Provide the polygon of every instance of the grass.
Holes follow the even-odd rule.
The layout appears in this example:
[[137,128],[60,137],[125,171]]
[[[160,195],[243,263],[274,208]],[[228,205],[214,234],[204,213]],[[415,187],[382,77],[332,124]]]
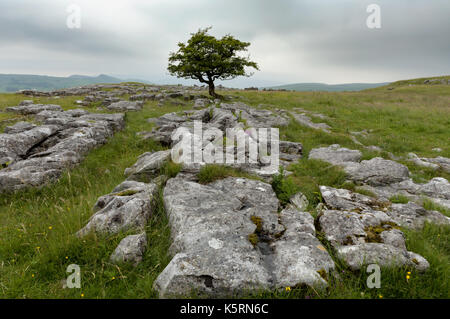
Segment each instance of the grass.
[[206,184],[211,183],[217,180],[223,179],[227,177],[242,177],[250,179],[260,179],[253,175],[240,170],[229,167],[223,165],[211,164],[207,164],[201,168],[198,174],[197,173],[198,182],[202,184]]
[[[79,166],[64,174],[58,182],[39,189],[28,190],[13,194],[0,194],[0,298],[153,298],[158,296],[152,287],[154,280],[171,259],[167,254],[171,241],[169,228],[160,192],[153,215],[146,229],[149,245],[142,262],[137,268],[109,264],[109,257],[119,242],[130,232],[107,236],[91,235],[80,240],[73,234],[83,227],[92,214],[92,208],[98,197],[107,193],[124,180],[124,169],[131,166],[142,152],[163,149],[158,143],[137,138],[135,133],[152,128],[146,118],[191,108],[191,101],[185,106],[166,105],[160,108],[154,101],[146,103],[141,112],[129,112],[126,117],[126,128],[111,138],[107,144],[91,152]],[[404,156],[411,151],[422,157],[450,156],[448,141],[450,137],[450,87],[441,85],[423,85],[418,83],[392,83],[393,91],[384,87],[358,92],[333,93],[323,92],[255,92],[249,91],[223,92],[253,106],[264,104],[264,108],[276,107],[291,110],[296,107],[326,115],[327,120],[313,119],[331,125],[332,134],[310,129],[291,121],[288,126],[280,129],[281,139],[303,143],[305,157],[289,167],[293,174],[288,177],[275,179],[274,189],[282,202],[286,202],[295,192],[300,191],[310,200],[308,210],[314,214],[314,208],[322,201],[319,190],[320,185],[345,188],[364,193],[358,186],[347,182],[345,173],[341,169],[320,161],[306,159],[311,148],[338,143],[345,147],[362,150],[364,160],[376,156],[388,158],[389,151],[397,156]],[[422,274],[408,268],[382,269],[381,289],[369,289],[366,285],[367,273],[350,271],[346,265],[335,256],[334,251],[319,232],[318,237],[331,254],[336,264],[336,273],[328,274],[330,287],[325,290],[303,287],[249,293],[246,298],[398,298],[449,298],[450,258],[449,227],[428,225],[421,231],[404,230],[408,249],[424,256],[431,264],[430,270]],[[217,165],[206,165],[197,176],[201,183],[209,183],[228,176],[254,177],[237,170]],[[15,105],[29,97],[13,94],[0,94],[0,130],[16,121],[32,119],[1,111],[6,107]],[[68,276],[66,269],[69,264],[80,264],[82,275],[82,289],[61,289],[61,281]],[[448,173],[417,167],[412,162],[400,161],[411,170],[414,180],[424,182],[435,176],[450,177]],[[83,97],[61,97],[60,99],[48,98],[34,98],[34,102],[59,104],[65,109],[77,108],[74,102]],[[365,145],[375,145],[383,148],[382,152],[369,151],[351,141],[350,131],[369,130],[367,137],[357,136],[358,140]],[[180,170],[179,165],[169,162],[159,172],[169,177],[175,176]],[[450,217],[449,211],[428,201],[424,201],[424,208],[440,211]],[[405,198],[395,197],[392,202],[406,202]],[[84,109],[99,112],[94,105]],[[440,154],[431,149],[438,147],[443,150]],[[411,272],[410,280],[406,279],[407,272]]]
[[406,204],[410,201],[409,200],[406,196],[400,195],[396,195],[388,199],[393,203]]
[[295,182],[292,177],[288,177],[284,176],[284,169],[281,169],[279,173],[273,177],[271,185],[279,200],[282,205],[287,205],[290,201],[290,200],[295,194],[299,192],[299,186]]

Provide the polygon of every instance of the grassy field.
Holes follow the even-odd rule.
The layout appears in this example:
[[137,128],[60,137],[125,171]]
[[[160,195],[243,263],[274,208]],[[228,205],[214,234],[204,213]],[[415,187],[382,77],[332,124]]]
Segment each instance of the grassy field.
[[[116,134],[107,144],[91,152],[81,165],[67,173],[57,182],[37,190],[30,190],[14,194],[0,194],[0,298],[154,298],[158,295],[152,288],[153,282],[170,260],[167,251],[170,244],[170,233],[160,195],[156,211],[146,229],[149,245],[142,263],[136,268],[109,264],[109,256],[126,233],[109,236],[91,236],[80,239],[73,234],[83,227],[92,214],[92,208],[98,197],[107,193],[124,180],[123,171],[134,163],[140,154],[162,148],[157,143],[140,140],[135,133],[151,128],[145,119],[169,112],[191,109],[189,105],[157,107],[156,102],[147,102],[142,112],[126,114],[126,129]],[[417,84],[423,82],[395,84],[389,86],[360,92],[336,93],[308,92],[219,92],[225,95],[233,95],[243,102],[256,106],[290,109],[297,107],[327,115],[326,121],[313,117],[313,121],[324,121],[332,127],[332,135],[306,128],[292,121],[289,126],[279,131],[283,139],[304,143],[305,157],[291,167],[293,175],[277,184],[278,195],[282,196],[300,190],[309,198],[311,214],[315,214],[314,208],[320,201],[318,185],[355,188],[345,183],[345,175],[342,171],[323,162],[306,160],[310,148],[337,143],[363,152],[365,159],[377,156],[388,157],[388,151],[399,157],[413,152],[420,156],[450,156],[450,86]],[[292,287],[291,291],[259,292],[247,297],[288,298],[450,298],[450,228],[427,225],[423,231],[405,231],[408,249],[423,255],[431,264],[430,270],[422,275],[408,268],[382,269],[381,289],[368,289],[365,284],[368,273],[353,272],[334,256],[333,250],[327,245],[337,265],[337,274],[329,274],[330,287],[324,291],[303,287]],[[13,94],[0,94],[0,131],[6,126],[24,118],[8,113],[1,112],[5,107],[16,105],[27,97]],[[79,264],[82,272],[82,289],[62,289],[62,282],[67,276],[66,269],[69,264]],[[409,167],[416,181],[424,182],[435,176],[450,178],[445,172],[429,170],[401,161]],[[202,172],[202,181],[206,182],[229,175],[237,176],[239,172],[212,167]],[[365,130],[371,132],[365,137],[357,137],[365,145],[375,145],[384,149],[380,153],[367,150],[350,140],[350,132]],[[65,109],[75,108],[74,102],[82,97],[65,97],[60,99],[40,98],[34,102],[59,104]],[[438,209],[450,216],[448,211],[439,207],[432,207]],[[442,148],[442,152],[436,153],[432,148]],[[406,280],[407,272],[411,272],[410,279]],[[97,108],[86,108],[93,111]]]

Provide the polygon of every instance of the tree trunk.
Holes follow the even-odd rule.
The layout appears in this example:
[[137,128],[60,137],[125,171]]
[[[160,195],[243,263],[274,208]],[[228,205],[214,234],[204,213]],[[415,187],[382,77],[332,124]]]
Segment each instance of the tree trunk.
[[212,98],[217,98],[217,94],[215,92],[215,88],[214,83],[213,81],[209,81],[208,83],[209,87],[209,92],[210,96],[214,97]]

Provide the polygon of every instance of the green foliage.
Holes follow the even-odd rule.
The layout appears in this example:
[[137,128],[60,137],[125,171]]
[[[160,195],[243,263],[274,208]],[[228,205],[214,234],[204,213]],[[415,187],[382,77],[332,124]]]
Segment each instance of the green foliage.
[[274,175],[272,179],[272,183],[271,184],[273,189],[281,203],[284,205],[288,204],[291,197],[296,194],[299,190],[299,186],[296,184],[292,178],[288,176],[288,177],[284,176],[284,170],[281,166],[279,174]]
[[393,203],[406,204],[410,201],[409,200],[406,196],[400,195],[396,195],[389,198],[389,200]]
[[234,169],[230,167],[224,165],[214,164],[207,164],[201,168],[197,176],[199,183],[203,184],[207,184],[227,177],[242,177],[250,179],[260,179],[257,177],[240,170]]
[[170,54],[169,61],[168,70],[171,75],[184,78],[197,80],[208,85],[213,89],[213,82],[216,80],[223,80],[232,79],[238,76],[251,76],[245,72],[245,68],[250,67],[258,70],[258,66],[247,57],[239,56],[238,53],[246,51],[250,43],[246,42],[242,42],[229,35],[223,37],[218,39],[208,34],[209,28],[205,29],[200,29],[197,33],[193,33],[187,43],[178,43],[179,50]]
[[[92,215],[92,208],[98,197],[108,193],[124,179],[123,172],[126,167],[130,167],[143,152],[163,149],[158,143],[136,137],[136,132],[152,129],[146,118],[159,116],[165,113],[182,111],[182,107],[168,103],[164,108],[157,107],[157,102],[148,101],[141,112],[129,112],[126,117],[126,128],[110,139],[107,144],[91,152],[80,165],[65,173],[59,181],[45,187],[0,196],[0,210],[2,217],[0,228],[0,298],[80,298],[83,292],[85,298],[156,298],[157,294],[152,287],[154,281],[171,259],[167,252],[171,244],[170,230],[165,212],[161,190],[152,216],[146,229],[150,244],[139,267],[116,266],[109,263],[109,257],[117,245],[128,233],[105,236],[90,236],[81,239],[72,235],[85,225]],[[339,168],[323,162],[307,159],[310,148],[338,143],[345,147],[362,150],[365,159],[376,155],[355,144],[348,136],[351,131],[371,130],[368,136],[357,136],[365,146],[374,145],[384,148],[381,156],[386,157],[389,151],[398,156],[405,156],[411,151],[422,157],[450,156],[448,145],[450,121],[448,103],[450,96],[450,85],[397,85],[393,91],[382,88],[350,93],[298,92],[271,92],[231,91],[227,93],[250,105],[262,104],[288,110],[299,107],[328,116],[327,123],[332,127],[333,135],[304,127],[293,121],[286,127],[280,128],[280,137],[284,140],[303,143],[305,157],[289,167],[293,174],[286,178],[278,178],[278,186],[283,194],[295,193],[291,189],[298,189],[308,197],[311,212],[321,200],[319,184],[359,191],[358,185],[346,182],[346,174]],[[368,289],[366,283],[368,273],[351,271],[335,254],[320,232],[316,234],[330,253],[336,264],[336,273],[330,272],[328,276],[329,289],[321,290],[315,287],[298,286],[271,291],[252,291],[244,298],[385,298],[450,298],[450,227],[426,224],[423,230],[404,230],[408,249],[425,257],[430,263],[430,269],[422,274],[410,268],[382,268],[381,289]],[[29,97],[13,94],[0,94],[0,129],[17,121],[31,119],[2,111],[5,107],[15,105]],[[80,264],[82,272],[82,289],[61,289],[61,280],[67,277],[66,268],[71,263]],[[217,167],[205,169],[203,183],[229,176],[249,176],[242,172]],[[447,173],[422,168],[405,161],[416,180],[426,181],[435,176],[450,177]],[[65,110],[78,107],[73,103],[83,97],[68,96],[57,99],[41,97],[32,99],[38,103],[60,104]],[[179,168],[176,164],[168,162],[159,172],[169,177],[175,176]],[[450,217],[449,211],[429,201],[423,201],[424,209],[440,211]],[[249,239],[257,245],[260,239],[255,232]],[[284,179],[290,180],[294,184],[286,188]],[[444,151],[438,153],[431,149],[438,147]],[[410,279],[406,279],[407,272],[411,272]],[[89,111],[100,112],[88,106]]]
[[167,161],[160,170],[160,174],[163,175],[168,176],[166,177],[171,178],[176,177],[176,176],[181,170],[183,165],[175,163],[171,161]]
[[428,199],[424,199],[426,200],[423,200],[422,205],[426,210],[438,211],[447,216],[450,217],[450,210],[446,208],[435,203]]

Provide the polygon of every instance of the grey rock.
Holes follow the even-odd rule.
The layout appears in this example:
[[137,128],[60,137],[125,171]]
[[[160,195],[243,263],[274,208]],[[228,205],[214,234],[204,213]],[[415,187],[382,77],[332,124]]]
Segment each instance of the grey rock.
[[19,160],[27,155],[31,148],[40,143],[46,139],[53,134],[57,132],[58,127],[49,125],[45,126],[36,127],[26,131],[20,133],[10,134],[0,134],[0,158],[5,157],[9,157],[15,160]]
[[20,102],[19,105],[20,106],[24,106],[34,104],[33,100],[24,100]]
[[436,165],[444,171],[448,173],[450,173],[450,158],[439,156],[435,158],[422,158],[423,161]]
[[399,195],[405,196],[412,200],[420,203],[423,199],[427,199],[436,204],[450,209],[450,183],[444,178],[437,177],[432,179],[428,183],[422,184],[417,184],[412,181],[412,179],[407,179],[401,182],[391,184],[382,186],[378,186],[364,185],[363,188],[376,194],[381,197],[388,198]]
[[113,253],[110,258],[111,262],[119,264],[122,263],[131,263],[135,266],[141,262],[147,246],[147,237],[145,233],[140,234],[127,236],[121,241]]
[[279,143],[280,159],[282,161],[286,161],[293,162],[297,161],[302,158],[303,151],[303,147],[301,143],[284,141],[280,141]]
[[315,236],[314,220],[310,214],[306,212],[302,212],[296,209],[287,208],[280,213],[280,219],[286,230],[281,238],[272,244],[274,252],[273,260],[275,283],[275,288],[288,287],[292,287],[301,284],[305,284],[311,286],[317,286],[322,287],[327,286],[327,279],[322,277],[334,269],[334,263],[327,251]]
[[141,102],[122,101],[118,101],[120,102],[113,103],[107,106],[107,109],[117,111],[138,111],[142,109],[143,105]]
[[325,235],[326,239],[334,245],[339,246],[337,245],[351,244],[364,243],[366,235],[364,222],[360,218],[359,214],[347,211],[329,210],[325,210],[319,219],[320,226]]
[[159,169],[170,159],[171,155],[171,150],[164,151],[152,152],[147,152],[143,154],[138,157],[138,160],[132,167],[125,169],[124,175],[128,177],[128,180],[148,180],[156,175],[157,175]]
[[64,110],[59,105],[47,104],[25,104],[27,105],[23,105],[14,107],[10,107],[6,108],[6,111],[12,112],[24,115],[31,115],[39,113],[42,111],[55,111],[60,112]]
[[195,109],[199,109],[207,107],[210,102],[208,99],[202,98],[195,99],[195,100],[193,108]]
[[361,211],[374,209],[379,210],[383,210],[387,206],[387,202],[382,201],[368,196],[357,193],[344,189],[336,189],[331,187],[325,186],[320,186],[320,191],[323,199],[328,207],[332,209],[355,211],[359,212]]
[[403,249],[386,244],[378,243],[365,243],[363,244],[348,246],[342,246],[337,248],[337,254],[339,257],[344,259],[352,270],[358,270],[367,265],[372,264],[376,264],[387,267],[392,266],[396,267],[399,266],[411,266],[420,271],[424,271],[429,268],[429,263],[421,256],[417,254],[409,252]]
[[83,110],[72,110],[67,112],[44,110],[36,115],[44,124],[19,133],[7,134],[0,134],[0,163],[9,162],[8,167],[0,170],[0,192],[7,191],[14,191],[29,187],[38,187],[59,177],[63,171],[70,168],[79,163],[91,149],[106,142],[109,137],[113,135],[116,130],[123,128],[124,124],[123,114],[90,114]]
[[408,156],[410,161],[411,161],[415,164],[422,167],[426,167],[428,168],[435,169],[435,170],[439,168],[439,165],[435,164],[425,160],[420,159],[417,155],[413,153],[409,153]]
[[322,131],[327,133],[331,133],[330,131],[331,127],[325,123],[316,123],[312,121],[310,117],[304,114],[294,113],[296,112],[291,112],[291,114],[298,123],[313,129],[322,130]]
[[155,94],[152,94],[145,93],[141,94],[130,96],[130,101],[134,101],[141,100],[145,101],[148,100],[154,100],[155,98]]
[[387,230],[382,232],[380,235],[381,239],[385,244],[390,245],[403,250],[406,250],[405,238],[404,233],[397,229],[390,229],[392,230]]
[[423,228],[425,222],[427,222],[435,224],[450,225],[450,218],[436,211],[427,211],[422,207],[412,202],[408,202],[407,204],[393,204],[387,212],[394,222],[406,228],[419,229]]
[[[398,216],[391,213],[392,208],[386,211],[375,210],[381,208],[368,197],[345,190],[338,190],[322,186],[321,190],[327,205],[342,210],[325,210],[320,213],[319,224],[327,239],[336,249],[339,257],[344,259],[353,270],[359,269],[364,265],[375,263],[382,266],[397,265],[404,265],[413,266],[421,270],[426,269],[428,263],[419,255],[407,251],[403,233],[397,229]],[[350,208],[354,211],[344,210]],[[417,257],[412,258],[412,254]]]
[[418,193],[432,197],[444,198],[445,199],[450,199],[450,183],[444,178],[438,177],[432,178],[429,182],[422,185],[420,185]]
[[360,161],[362,156],[361,152],[357,150],[351,150],[346,148],[342,148],[339,144],[333,144],[328,147],[316,148],[311,150],[309,154],[309,159],[315,159],[320,160],[336,165],[342,165],[346,166],[348,162],[355,163]]
[[374,186],[381,186],[403,181],[409,179],[409,171],[406,166],[390,160],[386,160],[382,158],[377,157],[370,160],[362,161],[359,165],[351,166],[346,166],[345,169],[350,179],[356,182],[368,184]]
[[[319,246],[320,242],[314,237],[314,222],[312,216],[294,209],[282,211],[279,222],[277,211],[279,203],[270,185],[262,182],[240,178],[227,178],[207,185],[203,185],[177,177],[168,181],[164,190],[164,202],[172,231],[173,243],[170,251],[175,255],[172,260],[156,280],[154,286],[159,292],[161,297],[174,297],[188,294],[193,290],[203,295],[214,297],[236,296],[255,289],[271,289],[287,284],[327,284],[316,270],[331,270],[334,265],[329,255]],[[248,238],[252,234],[259,237],[259,242],[253,245]]]
[[7,126],[4,130],[4,133],[10,134],[21,133],[34,128],[37,126],[29,122],[20,121],[22,122],[18,122],[11,126]]
[[152,201],[157,191],[157,186],[152,183],[143,183],[131,181],[125,181],[114,189],[110,194],[100,197],[94,207],[95,214],[91,217],[86,226],[76,234],[82,236],[94,231],[101,233],[116,233],[127,230],[131,228],[143,229],[152,213]]
[[304,195],[300,192],[297,193],[291,197],[290,202],[301,211],[306,211],[309,204],[309,202],[305,195]]

